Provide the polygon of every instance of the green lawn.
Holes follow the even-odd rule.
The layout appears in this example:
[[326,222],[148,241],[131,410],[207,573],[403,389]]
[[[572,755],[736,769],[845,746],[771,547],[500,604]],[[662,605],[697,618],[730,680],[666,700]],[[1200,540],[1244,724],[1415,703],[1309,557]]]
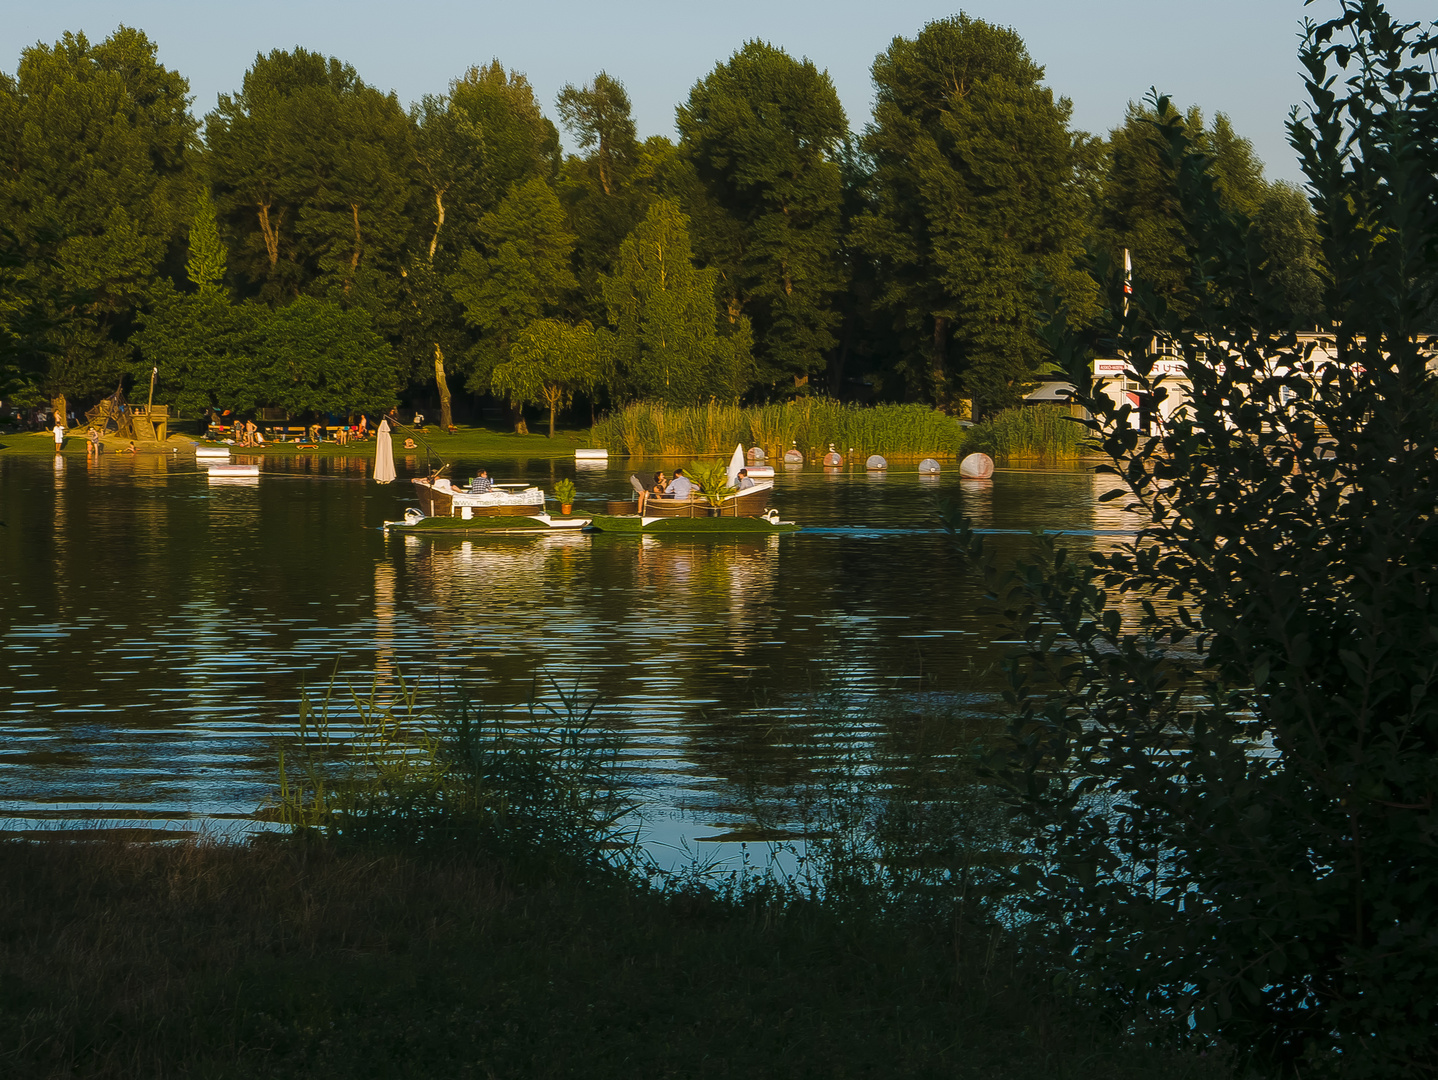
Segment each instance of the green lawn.
[[[543,434],[516,435],[512,432],[477,426],[463,426],[451,436],[432,426],[425,437],[436,454],[444,458],[572,458],[575,449],[589,446],[589,429],[560,430],[552,440]],[[242,452],[272,455],[373,456],[376,441],[370,439],[341,446],[328,441],[315,450],[298,450],[293,443],[268,444],[262,448],[247,448]],[[49,432],[0,433],[0,456],[53,456],[53,435]],[[82,429],[76,429],[78,434],[66,438],[64,456],[84,457],[86,450]],[[117,440],[113,435],[105,441],[107,454],[123,448],[129,440]],[[403,453],[407,432],[401,431],[394,436],[395,453]]]

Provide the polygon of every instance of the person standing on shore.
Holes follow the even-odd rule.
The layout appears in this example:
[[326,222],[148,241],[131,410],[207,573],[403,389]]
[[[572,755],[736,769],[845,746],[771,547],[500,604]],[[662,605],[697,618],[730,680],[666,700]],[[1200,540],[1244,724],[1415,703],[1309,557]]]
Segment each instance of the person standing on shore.
[[99,432],[96,428],[92,427],[88,430],[87,441],[87,460],[92,457],[98,459],[102,451]]
[[57,419],[53,429],[55,448],[55,453],[58,454],[62,452],[65,435],[65,429],[63,421],[57,415]]

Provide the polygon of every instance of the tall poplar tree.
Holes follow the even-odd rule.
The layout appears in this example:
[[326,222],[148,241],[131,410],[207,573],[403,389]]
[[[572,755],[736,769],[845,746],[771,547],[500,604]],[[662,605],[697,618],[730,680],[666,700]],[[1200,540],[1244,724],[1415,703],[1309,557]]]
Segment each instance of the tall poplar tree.
[[1009,404],[1039,363],[1041,351],[1033,325],[1041,277],[1056,287],[1080,322],[1096,309],[1092,281],[1075,267],[1082,250],[1082,207],[1077,180],[1078,152],[1068,125],[1071,104],[1040,84],[1043,74],[1016,33],[961,14],[928,24],[915,39],[897,38],[874,63],[876,114],[862,141],[875,166],[876,208],[858,222],[858,241],[877,262],[884,285],[878,302],[892,313],[905,346],[899,364],[913,391],[946,405],[959,393],[971,395],[981,413]]
[[826,354],[838,344],[833,332],[838,322],[837,299],[845,284],[844,264],[839,255],[842,193],[838,155],[848,124],[828,74],[764,42],[750,41],[691,89],[688,102],[676,111],[683,147],[709,197],[736,221],[733,250],[713,253],[713,265],[724,275],[727,298],[750,317],[755,333],[756,380],[772,388],[797,388],[825,366]]
[[463,332],[461,312],[444,279],[456,268],[459,253],[471,244],[488,191],[484,183],[484,135],[470,117],[449,98],[429,95],[411,109],[412,145],[417,167],[417,184],[423,195],[412,203],[416,220],[416,243],[401,271],[400,349],[410,363],[412,378],[427,383],[431,372],[439,399],[441,427],[448,429],[453,420],[450,366],[458,362],[469,343]]
[[604,300],[598,284],[599,274],[608,271],[623,240],[643,218],[650,196],[647,186],[635,181],[641,160],[629,98],[622,84],[602,71],[584,87],[564,86],[556,100],[561,119],[584,156],[570,156],[563,166],[557,190],[576,240],[574,260],[579,286],[579,313],[598,325],[605,321]]

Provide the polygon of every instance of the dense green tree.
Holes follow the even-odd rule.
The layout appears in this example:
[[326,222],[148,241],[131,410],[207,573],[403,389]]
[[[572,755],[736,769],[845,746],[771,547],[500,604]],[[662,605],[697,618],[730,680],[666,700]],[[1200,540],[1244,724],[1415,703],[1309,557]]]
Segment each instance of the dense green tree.
[[10,230],[0,228],[0,398],[27,406],[39,404],[46,398],[42,386],[46,377],[51,350],[58,337],[56,321],[64,318],[73,305],[62,295],[47,294],[44,277],[28,257],[24,247]]
[[618,192],[637,157],[638,145],[630,101],[623,84],[601,71],[590,84],[580,89],[568,83],[558,95],[557,104],[563,122],[575,138],[580,150],[589,152],[588,160],[593,163],[596,179],[605,195],[612,196]]
[[168,279],[161,279],[152,290],[148,309],[139,315],[140,328],[131,339],[139,354],[130,371],[139,380],[147,377],[152,368],[158,369],[159,400],[185,413],[198,414],[209,408],[226,409],[247,394],[246,383],[252,379],[254,335],[260,311],[251,305],[233,305],[221,284],[226,272],[225,250],[217,228],[215,206],[204,188],[194,198],[185,275],[196,291],[181,293]]
[[[550,185],[537,177],[516,185],[498,207],[481,220],[477,229],[479,247],[464,252],[448,282],[455,299],[462,305],[466,322],[480,333],[478,341],[470,352],[469,390],[480,393],[490,390],[494,368],[506,360],[522,329],[535,321],[556,314],[564,295],[576,285],[569,263],[575,237],[566,230],[563,209]],[[516,427],[523,429],[522,414],[517,414]]]
[[648,185],[638,180],[642,151],[636,139],[629,98],[622,84],[601,71],[588,86],[565,86],[556,100],[562,121],[584,155],[568,157],[563,167],[557,189],[565,210],[570,231],[575,235],[574,264],[579,286],[577,313],[601,325],[605,320],[604,300],[598,285],[599,275],[610,268],[620,244],[642,219],[651,194]]
[[446,358],[460,358],[470,344],[463,330],[461,313],[444,279],[455,267],[460,253],[474,237],[481,207],[486,201],[483,134],[468,115],[449,99],[429,95],[411,109],[412,141],[423,197],[414,202],[419,243],[401,272],[402,283],[399,314],[401,350],[418,382],[428,382],[431,373],[440,401],[440,426],[447,429],[454,419]]
[[1318,320],[1319,258],[1313,212],[1301,191],[1289,185],[1267,183],[1250,142],[1235,133],[1227,117],[1219,113],[1210,128],[1196,106],[1181,114],[1169,104],[1163,114],[1152,100],[1130,107],[1124,124],[1110,134],[1097,231],[1098,244],[1116,264],[1126,247],[1131,253],[1135,276],[1181,313],[1193,311],[1199,302],[1192,285],[1192,253],[1206,249],[1210,238],[1196,232],[1178,197],[1180,162],[1169,150],[1167,131],[1181,131],[1193,152],[1203,156],[1220,206],[1250,223],[1256,229],[1255,240],[1267,256],[1267,273],[1280,283],[1296,325],[1310,325]]
[[135,308],[149,292],[189,216],[189,154],[196,125],[187,111],[188,82],[156,61],[156,47],[140,32],[122,26],[103,42],[94,45],[82,34],[67,34],[52,46],[38,44],[23,51],[16,75],[0,78],[0,218],[12,233],[30,291],[25,306],[30,327],[45,326],[44,334],[30,335],[32,371],[44,355],[43,391],[84,395],[112,388],[128,357],[127,337]]
[[1277,285],[1286,299],[1295,327],[1306,328],[1322,321],[1322,259],[1318,224],[1310,202],[1302,190],[1290,184],[1276,182],[1269,185],[1260,204],[1253,212],[1253,222],[1259,234],[1266,258],[1265,271]]
[[266,406],[285,408],[292,416],[308,413],[384,412],[396,406],[400,374],[390,345],[374,329],[365,310],[344,307],[335,302],[301,297],[286,307],[264,312],[255,329],[253,387],[249,395],[234,402],[240,410]]
[[181,293],[165,280],[155,287],[149,308],[139,316],[139,328],[132,340],[139,353],[131,369],[137,380],[148,377],[152,367],[158,369],[156,400],[186,414],[197,415],[211,408],[218,410],[252,408],[256,405],[257,377],[254,360],[257,325],[269,312],[263,306],[248,302],[235,304],[218,289],[210,288],[194,293]]
[[300,294],[341,296],[379,312],[388,308],[399,265],[411,238],[412,220],[408,205],[416,193],[409,120],[396,99],[365,85],[351,65],[298,48],[257,57],[236,95],[222,95],[217,109],[206,117],[206,141],[216,198],[234,245],[233,263],[244,293],[282,304]]
[[483,212],[491,212],[513,187],[536,177],[552,184],[557,175],[561,158],[557,129],[543,114],[526,77],[518,72],[506,72],[497,59],[488,65],[472,68],[449,86],[451,106],[461,112],[483,142]]
[[1071,105],[1040,84],[1043,74],[1015,32],[962,15],[928,24],[914,40],[899,38],[873,64],[877,108],[863,143],[876,168],[877,208],[861,222],[859,242],[878,261],[884,282],[881,303],[894,313],[906,346],[900,361],[911,383],[944,404],[959,390],[972,395],[980,412],[1008,404],[1035,369],[1041,353],[1033,325],[1039,279],[1046,279],[1081,318],[1095,310],[1091,281],[1075,267],[1081,250],[1082,206],[1077,176],[1080,157],[1068,125]]
[[757,381],[770,386],[800,387],[825,366],[826,354],[835,346],[836,300],[844,285],[844,262],[839,258],[841,179],[836,157],[848,125],[830,78],[809,60],[796,61],[781,49],[752,40],[697,84],[676,114],[682,145],[709,197],[737,222],[737,247],[713,264],[724,273],[729,293],[754,324]]
[[741,316],[721,334],[715,299],[718,271],[694,267],[686,219],[675,202],[661,198],[652,204],[645,219],[622,244],[613,274],[601,277],[612,333],[601,342],[616,394],[687,406],[706,401],[735,401],[748,384],[752,373],[752,340],[747,320]]
[[492,390],[518,403],[540,405],[548,411],[548,437],[554,438],[557,412],[568,404],[576,390],[593,392],[600,380],[599,354],[593,328],[587,323],[572,325],[555,319],[543,319],[530,324],[521,333],[517,342],[511,347],[509,359],[496,366],[492,375]]

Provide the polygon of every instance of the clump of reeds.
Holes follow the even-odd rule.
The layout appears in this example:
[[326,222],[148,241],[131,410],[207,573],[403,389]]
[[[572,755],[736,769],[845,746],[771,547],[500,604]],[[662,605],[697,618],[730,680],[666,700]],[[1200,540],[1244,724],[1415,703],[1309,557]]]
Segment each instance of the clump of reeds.
[[1069,412],[1068,407],[1055,405],[1032,405],[1005,410],[968,430],[966,445],[967,452],[984,452],[1001,461],[1027,458],[1050,459],[1073,459],[1089,451],[1088,432]]
[[684,408],[644,402],[633,403],[600,420],[593,428],[592,441],[631,456],[688,456],[726,454],[737,444],[762,447],[771,458],[797,447],[807,458],[821,457],[831,443],[842,453],[865,457],[876,452],[890,458],[957,455],[963,444],[963,434],[952,418],[934,409],[918,404],[853,405],[821,397],[801,397],[787,402],[741,408],[714,404]]
[[551,682],[547,696],[537,695],[518,723],[477,707],[462,686],[428,704],[421,701],[418,685],[401,680],[397,694],[382,696],[376,682],[366,698],[350,692],[353,713],[346,724],[335,723],[335,680],[318,701],[302,694],[299,732],[279,756],[279,789],[272,816],[299,834],[313,833],[340,842],[425,844],[461,842],[524,858],[558,859],[594,870],[612,867],[633,855],[634,835],[619,824],[630,808],[617,781],[618,743],[594,719],[594,705]]

